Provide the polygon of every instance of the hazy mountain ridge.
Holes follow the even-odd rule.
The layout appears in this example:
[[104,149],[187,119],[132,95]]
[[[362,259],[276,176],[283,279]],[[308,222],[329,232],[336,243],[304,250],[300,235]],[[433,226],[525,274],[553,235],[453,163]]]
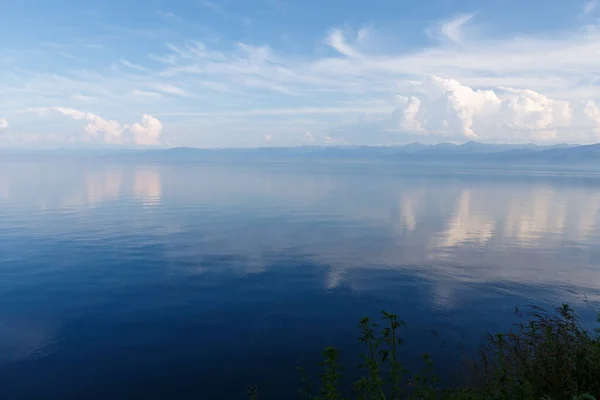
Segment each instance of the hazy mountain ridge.
[[212,161],[236,159],[240,160],[257,161],[305,159],[310,160],[318,159],[371,160],[379,160],[417,163],[428,162],[451,162],[512,163],[516,164],[539,163],[563,164],[568,163],[600,165],[600,144],[586,145],[573,145],[563,144],[548,146],[542,146],[531,144],[518,145],[504,144],[487,144],[475,142],[468,142],[463,144],[444,143],[429,145],[414,143],[398,146],[377,147],[365,146],[335,146],[271,147],[244,149],[203,149],[183,147],[139,153],[138,156],[154,158],[158,159]]
[[547,146],[531,144],[514,145],[510,144],[486,144],[472,141],[463,144],[443,143],[429,145],[416,142],[405,145],[389,146],[315,146],[207,149],[183,147],[164,149],[124,149],[120,148],[104,149],[61,149],[38,151],[1,151],[0,157],[58,157],[69,156],[83,158],[92,158],[97,157],[120,160],[208,162],[235,162],[336,161],[358,161],[391,162],[421,164],[468,164],[513,165],[541,165],[550,166],[555,165],[600,166],[600,144],[584,145],[574,145],[562,144]]

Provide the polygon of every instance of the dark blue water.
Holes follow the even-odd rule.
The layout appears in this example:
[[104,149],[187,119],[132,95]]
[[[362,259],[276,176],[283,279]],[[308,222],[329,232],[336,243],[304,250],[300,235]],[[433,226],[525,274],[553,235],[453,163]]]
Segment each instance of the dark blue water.
[[418,170],[396,167],[357,165],[311,166],[246,166],[113,163],[48,159],[43,161],[4,161],[0,163],[0,399],[68,398],[115,399],[193,398],[198,399],[244,399],[247,386],[258,382],[263,399],[293,398],[300,381],[295,367],[316,365],[325,346],[334,344],[341,349],[344,361],[353,362],[358,351],[356,323],[360,316],[377,315],[382,308],[397,312],[407,324],[405,354],[410,363],[422,351],[432,352],[441,365],[453,362],[460,348],[473,348],[486,331],[508,328],[515,305],[568,301],[588,315],[584,298],[596,305],[600,294],[600,175],[575,173]]

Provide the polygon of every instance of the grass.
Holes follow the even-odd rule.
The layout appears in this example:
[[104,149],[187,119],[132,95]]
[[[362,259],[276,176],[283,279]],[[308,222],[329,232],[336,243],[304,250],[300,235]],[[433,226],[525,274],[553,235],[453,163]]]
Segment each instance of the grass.
[[[452,387],[442,385],[430,356],[426,353],[422,355],[423,367],[416,371],[409,371],[399,358],[399,350],[403,343],[401,332],[406,327],[397,315],[383,311],[380,324],[367,317],[360,320],[358,327],[361,333],[360,340],[364,347],[360,368],[363,376],[355,382],[351,393],[343,393],[343,369],[339,362],[339,354],[337,348],[329,347],[324,351],[320,377],[313,383],[300,368],[302,386],[298,397],[305,400],[398,400],[405,399],[418,400],[439,399],[462,400],[494,399],[577,400],[600,399],[600,328],[591,330],[585,327],[571,308],[565,304],[549,311],[539,307],[530,307],[526,314],[515,308],[519,322],[506,332],[488,335],[480,346],[478,356],[467,362],[469,375],[463,384]],[[249,390],[250,399],[259,400],[259,387],[253,386]],[[296,398],[291,394],[283,398]]]

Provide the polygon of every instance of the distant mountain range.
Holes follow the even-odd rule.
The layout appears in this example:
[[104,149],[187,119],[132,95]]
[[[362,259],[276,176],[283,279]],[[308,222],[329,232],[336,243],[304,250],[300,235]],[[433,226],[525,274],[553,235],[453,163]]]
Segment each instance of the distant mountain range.
[[90,149],[64,149],[40,151],[2,151],[0,156],[33,156],[37,157],[76,156],[80,158],[101,157],[122,160],[164,161],[175,162],[223,162],[232,163],[255,162],[284,162],[288,161],[309,162],[339,161],[356,162],[366,161],[387,163],[391,162],[417,164],[473,164],[510,166],[524,166],[528,165],[600,167],[600,144],[584,145],[574,145],[562,144],[550,146],[540,146],[532,144],[517,145],[505,144],[486,144],[475,142],[469,142],[462,144],[444,143],[429,145],[418,143],[395,146],[313,146],[291,147],[273,147],[234,149],[203,149],[182,147],[156,150]]
[[333,146],[273,147],[242,149],[201,149],[184,147],[135,153],[139,157],[155,160],[198,161],[279,161],[302,160],[374,160],[413,163],[493,163],[521,165],[540,164],[600,165],[600,144],[586,145],[574,145],[562,144],[550,146],[540,146],[532,144],[519,145],[501,144],[486,144],[475,142],[468,142],[463,144],[443,143],[432,145],[414,143],[398,146],[377,147],[365,146]]

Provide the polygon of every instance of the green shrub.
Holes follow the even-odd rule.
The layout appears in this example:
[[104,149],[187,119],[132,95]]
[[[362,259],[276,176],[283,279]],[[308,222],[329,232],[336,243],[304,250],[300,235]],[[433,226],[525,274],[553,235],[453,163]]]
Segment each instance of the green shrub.
[[[520,321],[507,332],[488,336],[486,341],[481,345],[478,357],[468,362],[471,373],[468,383],[450,388],[442,387],[429,354],[422,355],[423,367],[418,371],[410,372],[399,359],[399,349],[402,344],[401,331],[406,325],[394,314],[382,311],[382,327],[366,316],[357,324],[361,332],[360,341],[365,347],[360,367],[363,372],[362,377],[355,382],[353,400],[395,400],[406,399],[417,400],[440,399],[463,400],[492,399],[497,400],[519,399],[530,400],[586,400],[600,398],[600,329],[587,330],[570,307],[565,304],[550,312],[538,307],[531,307],[526,318],[519,310],[514,309]],[[324,351],[323,371],[316,389],[301,368],[303,386],[300,392],[305,400],[341,400],[342,368],[338,360],[338,351],[331,346]],[[257,399],[258,388],[253,386],[249,394],[252,399]]]
[[477,368],[482,384],[482,393],[495,398],[510,399],[518,398],[527,399],[540,399],[544,397],[554,399],[571,399],[578,394],[583,393],[600,396],[600,343],[597,330],[590,332],[585,328],[569,306],[565,304],[551,312],[533,306],[529,313],[530,320],[526,322],[519,309],[514,310],[521,320],[515,327],[506,333],[489,335],[488,342],[482,346]]

